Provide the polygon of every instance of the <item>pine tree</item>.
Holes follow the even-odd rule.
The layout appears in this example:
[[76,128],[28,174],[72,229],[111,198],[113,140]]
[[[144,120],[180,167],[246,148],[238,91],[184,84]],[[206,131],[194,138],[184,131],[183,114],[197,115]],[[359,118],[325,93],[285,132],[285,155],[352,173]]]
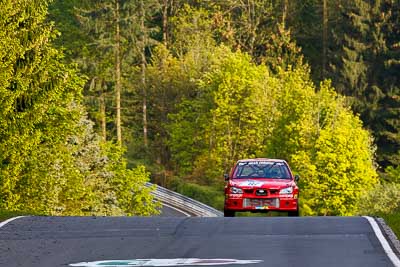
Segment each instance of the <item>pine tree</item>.
[[[121,73],[121,60],[122,54],[121,49],[121,44],[124,40],[121,37],[120,29],[121,25],[120,12],[120,0],[113,1],[90,1],[79,5],[76,10],[78,21],[83,27],[89,43],[83,47],[86,51],[84,59],[78,58],[77,62],[84,67],[90,78],[87,95],[90,102],[98,103],[94,109],[100,117],[103,139],[107,139],[104,133],[105,123],[113,119],[106,119],[106,111],[114,115],[114,121],[115,131],[110,139],[115,139],[120,143],[122,142],[121,117],[121,92],[122,88]],[[98,51],[102,51],[99,56]]]
[[[89,52],[89,56],[80,65],[92,67],[84,69],[92,80],[90,88],[99,88],[94,90],[95,94],[88,92],[101,106],[105,103],[107,114],[115,115],[115,132],[110,139],[115,135],[117,141],[126,145],[132,142],[136,144],[140,142],[131,138],[136,138],[142,140],[141,147],[146,147],[148,142],[147,115],[147,104],[146,67],[149,48],[155,43],[152,37],[159,30],[154,26],[153,17],[161,9],[157,1],[113,1],[97,1],[85,2],[78,10],[79,21],[84,27],[87,35],[91,40],[86,48]],[[142,123],[142,135],[136,134],[137,128],[134,124]],[[115,100],[110,103],[111,95],[115,95]],[[106,128],[103,121],[110,121],[102,119],[102,129]],[[101,112],[99,117],[104,118],[105,114]],[[98,51],[103,51],[101,56],[98,56]],[[140,112],[142,120],[138,122]],[[130,135],[129,130],[136,133]],[[139,110],[136,105],[144,108]],[[109,131],[110,122],[106,127]],[[125,131],[126,133],[124,138],[121,137]],[[80,59],[75,59],[78,63]],[[101,84],[96,86],[96,82]]]
[[[75,132],[74,121],[79,120],[80,114],[76,107],[79,101],[82,81],[74,71],[61,63],[62,55],[50,45],[56,34],[51,23],[45,21],[47,10],[48,1],[21,1],[2,1],[0,13],[0,66],[2,70],[0,76],[0,190],[0,207],[13,210],[20,208],[20,200],[25,193],[22,185],[24,176],[29,175],[28,163],[39,146],[46,146],[50,149],[54,149],[58,144],[65,142],[66,136]],[[46,179],[45,174],[39,179]]]
[[397,75],[399,69],[398,34],[398,3],[391,1],[375,1],[357,0],[342,7],[344,27],[343,39],[337,39],[338,43],[343,43],[340,53],[340,60],[335,63],[333,80],[339,92],[349,97],[352,103],[352,107],[355,112],[360,114],[361,118],[365,124],[374,134],[378,148],[378,161],[383,168],[389,165],[398,165],[400,161],[397,157],[400,144],[398,120],[399,108],[399,82]]
[[379,85],[383,88],[384,95],[378,104],[377,116],[375,121],[371,128],[376,132],[376,136],[378,147],[378,159],[383,166],[393,165],[394,166],[400,166],[400,80],[399,76],[400,70],[400,1],[383,1],[380,9],[380,13],[382,17],[381,30],[384,37],[385,47],[382,52],[383,61],[381,66],[377,66],[377,71],[379,71],[378,78]]

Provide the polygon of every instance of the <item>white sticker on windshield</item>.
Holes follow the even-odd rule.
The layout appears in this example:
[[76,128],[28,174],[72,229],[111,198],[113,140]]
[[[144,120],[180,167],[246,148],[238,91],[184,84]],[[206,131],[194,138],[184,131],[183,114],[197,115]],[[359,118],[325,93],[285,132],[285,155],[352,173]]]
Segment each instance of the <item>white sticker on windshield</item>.
[[239,166],[246,165],[276,165],[281,166],[285,164],[282,162],[265,161],[250,161],[248,162],[239,162],[238,164]]

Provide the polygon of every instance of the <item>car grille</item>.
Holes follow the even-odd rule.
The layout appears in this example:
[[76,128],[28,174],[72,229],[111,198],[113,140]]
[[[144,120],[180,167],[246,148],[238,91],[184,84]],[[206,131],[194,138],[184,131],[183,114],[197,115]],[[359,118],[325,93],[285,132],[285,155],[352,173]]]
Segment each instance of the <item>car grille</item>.
[[259,196],[267,196],[268,193],[266,189],[257,189],[256,191],[256,195]]
[[257,208],[258,207],[272,207],[279,208],[279,203],[280,203],[278,198],[263,198],[259,199],[255,198],[245,198],[243,201],[243,206],[244,208],[249,207]]
[[266,196],[279,194],[279,190],[275,189],[265,189],[259,188],[261,189],[244,189],[244,193],[246,194],[260,196]]

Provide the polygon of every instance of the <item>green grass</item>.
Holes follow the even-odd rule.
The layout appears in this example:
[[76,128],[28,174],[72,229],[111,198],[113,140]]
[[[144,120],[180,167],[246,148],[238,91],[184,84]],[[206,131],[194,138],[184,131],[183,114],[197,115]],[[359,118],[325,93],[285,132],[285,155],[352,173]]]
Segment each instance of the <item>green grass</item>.
[[400,238],[400,211],[387,215],[382,215],[381,217],[385,220],[386,224],[390,226],[393,231],[396,235],[399,240]]

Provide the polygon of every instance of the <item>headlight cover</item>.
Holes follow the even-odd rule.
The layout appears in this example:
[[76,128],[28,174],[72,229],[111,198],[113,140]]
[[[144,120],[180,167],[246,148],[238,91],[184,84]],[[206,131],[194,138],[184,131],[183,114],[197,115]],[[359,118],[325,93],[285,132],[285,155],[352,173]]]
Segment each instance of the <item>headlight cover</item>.
[[235,187],[230,187],[230,193],[235,194],[243,194],[243,190],[239,188]]
[[293,192],[293,187],[286,187],[288,188],[281,189],[280,192],[281,196],[283,194],[292,194]]

